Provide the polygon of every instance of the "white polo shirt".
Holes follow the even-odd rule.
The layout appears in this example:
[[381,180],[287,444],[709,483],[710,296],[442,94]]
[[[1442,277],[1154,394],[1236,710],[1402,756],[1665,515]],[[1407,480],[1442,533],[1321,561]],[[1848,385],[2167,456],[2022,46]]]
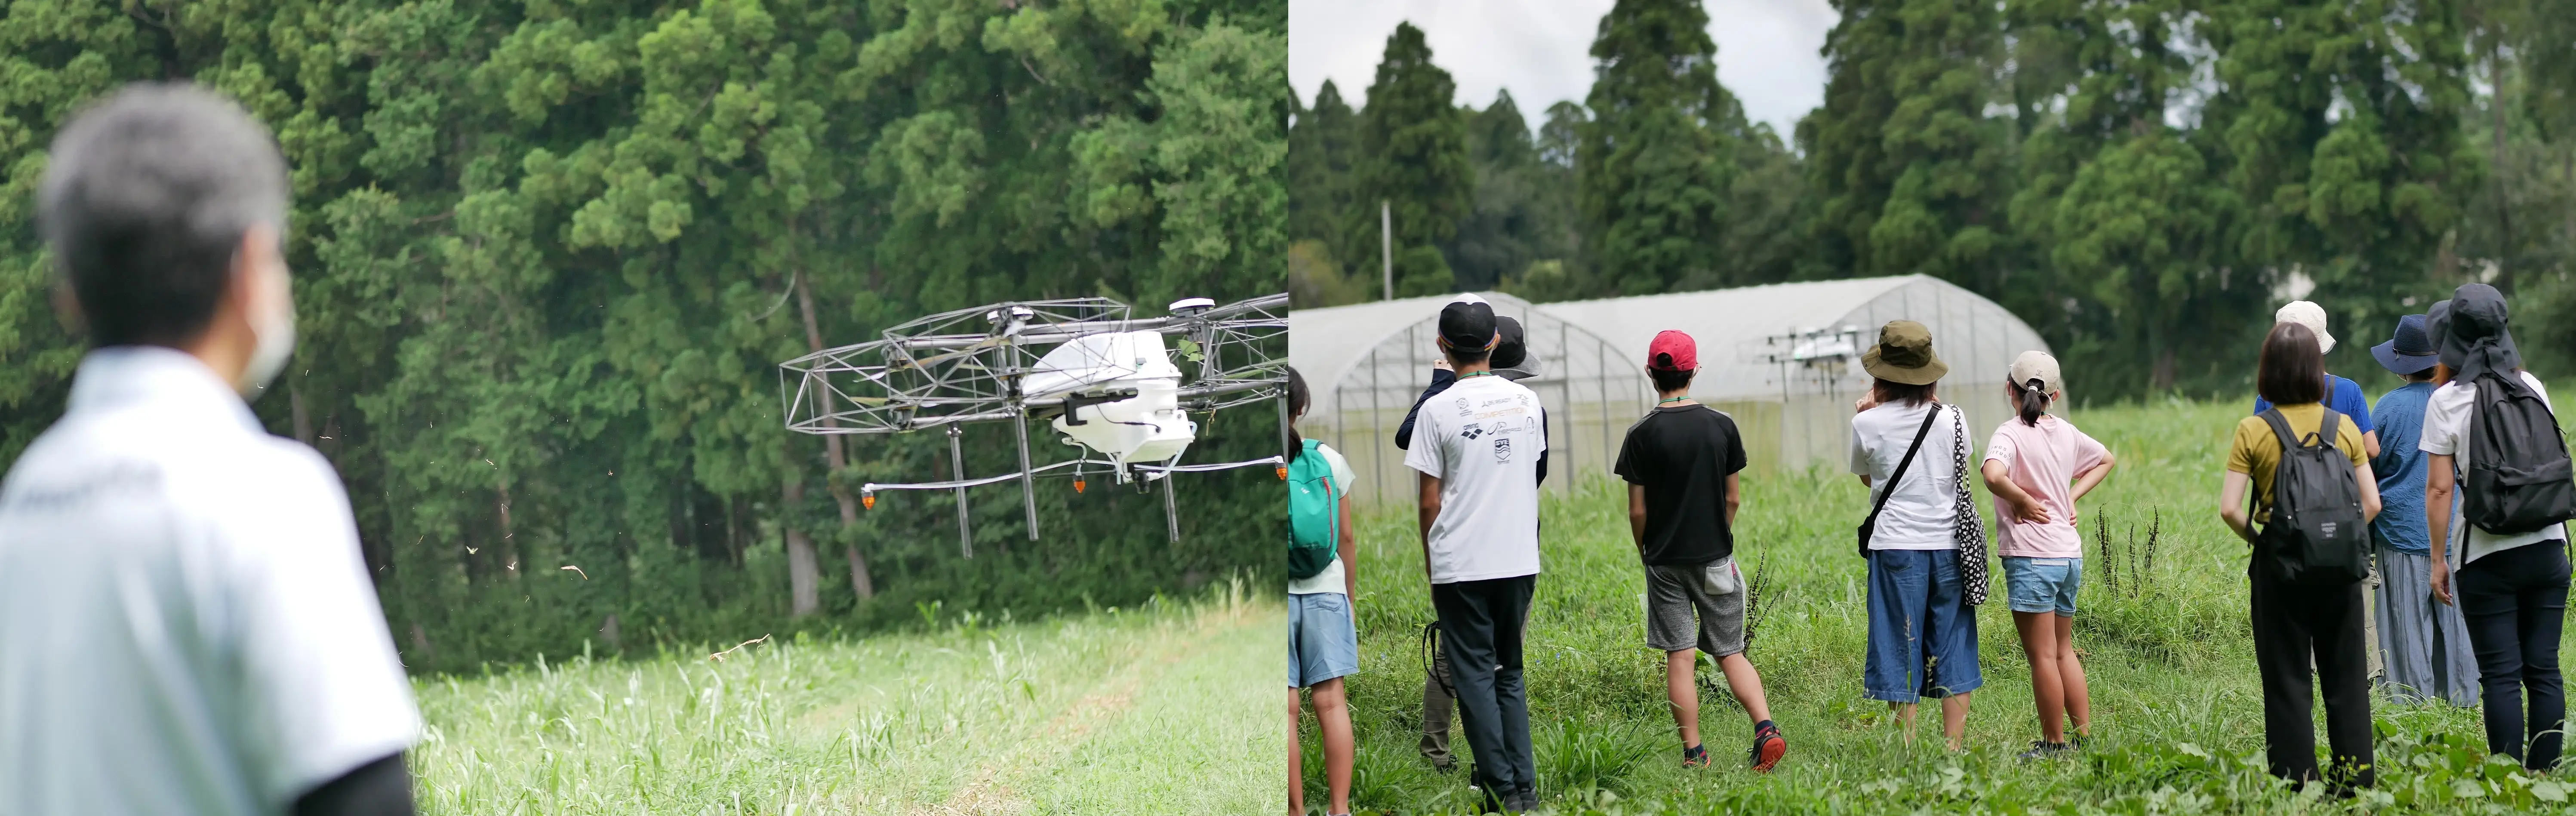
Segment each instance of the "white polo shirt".
[[422,725],[365,568],[346,495],[330,464],[309,447],[267,434],[240,398],[197,359],[167,348],[121,347],[93,351],[77,371],[65,416],[32,443],[0,484],[0,813],[9,816],[283,815],[302,793],[412,744]]

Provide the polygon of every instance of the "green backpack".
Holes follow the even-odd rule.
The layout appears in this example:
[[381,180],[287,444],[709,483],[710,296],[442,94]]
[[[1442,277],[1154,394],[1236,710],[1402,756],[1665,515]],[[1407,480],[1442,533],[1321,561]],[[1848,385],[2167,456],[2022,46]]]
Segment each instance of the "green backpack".
[[1304,579],[1319,574],[1337,557],[1340,513],[1336,488],[1332,481],[1332,467],[1319,452],[1320,440],[1307,439],[1288,469],[1290,539],[1288,562],[1291,579]]

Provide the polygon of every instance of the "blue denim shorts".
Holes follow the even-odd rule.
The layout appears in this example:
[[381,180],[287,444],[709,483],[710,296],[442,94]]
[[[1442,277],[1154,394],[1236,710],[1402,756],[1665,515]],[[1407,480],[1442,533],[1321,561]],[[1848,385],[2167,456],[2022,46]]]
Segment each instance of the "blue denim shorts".
[[1863,690],[1868,699],[1906,703],[1970,692],[1982,686],[1974,606],[1966,605],[1955,550],[1876,550],[1871,553],[1867,599],[1868,637]]
[[2007,579],[2007,597],[2011,611],[2023,613],[2054,613],[2071,618],[2077,611],[2076,598],[2082,584],[2083,562],[2080,557],[2044,558],[2006,556],[2002,559]]
[[1358,673],[1358,661],[1355,625],[1348,597],[1338,592],[1289,595],[1288,613],[1289,635],[1289,688],[1309,687],[1333,679]]

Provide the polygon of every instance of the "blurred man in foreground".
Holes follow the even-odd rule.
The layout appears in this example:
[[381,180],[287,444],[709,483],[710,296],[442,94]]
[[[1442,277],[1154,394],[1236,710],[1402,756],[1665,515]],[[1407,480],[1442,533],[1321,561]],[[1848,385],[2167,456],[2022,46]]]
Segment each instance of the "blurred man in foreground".
[[157,814],[410,814],[405,752],[421,725],[364,565],[347,499],[331,465],[308,447],[267,434],[244,400],[262,392],[293,350],[293,324],[283,240],[288,204],[287,167],[267,130],[231,103],[192,85],[137,85],[122,90],[73,119],[54,140],[36,204],[41,231],[62,273],[62,307],[87,328],[92,348],[77,371],[64,417],[30,445],[0,485],[0,813],[21,816]]

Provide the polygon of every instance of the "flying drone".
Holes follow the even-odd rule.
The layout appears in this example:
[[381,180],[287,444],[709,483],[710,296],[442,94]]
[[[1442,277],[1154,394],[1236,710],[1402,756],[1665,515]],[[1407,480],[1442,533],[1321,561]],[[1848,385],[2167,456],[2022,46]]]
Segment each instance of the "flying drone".
[[[865,483],[859,492],[862,506],[873,510],[879,491],[955,491],[962,552],[972,558],[967,488],[1019,481],[1030,540],[1038,540],[1035,480],[1069,475],[1080,493],[1094,474],[1141,489],[1160,481],[1170,538],[1180,540],[1172,475],[1268,465],[1284,480],[1286,459],[1279,455],[1239,462],[1184,464],[1180,461],[1200,427],[1190,416],[1271,399],[1278,402],[1283,451],[1288,431],[1285,346],[1288,298],[1283,292],[1220,306],[1206,297],[1172,302],[1165,317],[1133,318],[1126,303],[1098,297],[1004,303],[936,314],[888,329],[877,340],[819,351],[781,364],[782,391],[796,379],[785,420],[788,430],[816,435],[887,434],[943,429],[950,443],[951,479],[916,483]],[[1018,471],[969,479],[962,460],[963,425],[1006,422],[1018,446]],[[1028,424],[1043,419],[1074,455],[1062,461],[1033,465]]]

